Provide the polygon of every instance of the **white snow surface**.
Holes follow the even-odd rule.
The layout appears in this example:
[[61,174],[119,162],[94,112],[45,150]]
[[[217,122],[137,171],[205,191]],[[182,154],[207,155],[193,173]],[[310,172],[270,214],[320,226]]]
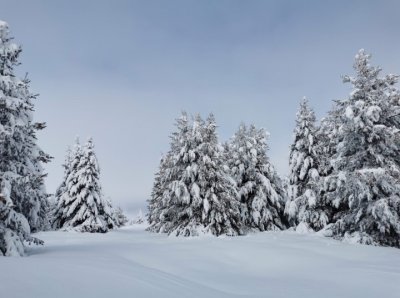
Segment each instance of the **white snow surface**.
[[14,298],[38,297],[45,298],[50,297],[65,298],[76,297],[95,298],[110,297],[250,297],[327,297],[374,297],[397,298],[400,292],[400,249],[349,244],[322,237],[315,234],[299,234],[295,232],[266,232],[237,237],[206,237],[180,238],[146,232],[144,225],[134,225],[104,234],[95,234],[72,232],[43,232],[36,235],[45,241],[45,245],[41,247],[29,247],[27,257],[0,257],[0,289],[1,297]]

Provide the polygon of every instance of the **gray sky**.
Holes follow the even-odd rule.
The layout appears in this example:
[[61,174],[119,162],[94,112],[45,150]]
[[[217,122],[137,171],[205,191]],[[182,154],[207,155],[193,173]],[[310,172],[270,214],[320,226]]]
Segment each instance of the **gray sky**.
[[285,175],[296,110],[300,99],[306,95],[320,118],[331,108],[331,100],[347,96],[350,87],[341,83],[340,75],[352,73],[353,57],[360,47],[373,54],[373,62],[382,66],[385,72],[400,73],[399,1],[237,1],[233,0],[131,1],[38,1],[0,0],[0,18],[8,22],[17,43],[23,44],[23,51],[19,73],[29,72],[33,92],[41,93],[36,105],[35,120],[47,122],[48,128],[39,134],[39,145],[55,159],[46,168],[49,174],[47,181],[48,192],[53,193],[62,179],[62,165],[67,147],[78,134],[82,139],[93,136],[102,172],[103,191],[117,204],[124,206],[142,204],[148,198],[161,153],[168,149],[169,137],[175,119],[182,110],[205,115],[213,111],[218,121],[221,140],[228,139],[242,121],[266,128],[270,133],[270,158],[280,172]]

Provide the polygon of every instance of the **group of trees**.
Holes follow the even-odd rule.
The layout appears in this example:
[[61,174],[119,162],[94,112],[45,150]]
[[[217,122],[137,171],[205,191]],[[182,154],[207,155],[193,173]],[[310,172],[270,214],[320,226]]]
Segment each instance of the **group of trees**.
[[347,99],[334,101],[334,108],[318,124],[314,112],[305,98],[301,103],[297,116],[293,143],[290,148],[289,175],[285,187],[267,157],[267,135],[264,130],[242,124],[231,140],[222,145],[218,142],[215,121],[211,114],[205,122],[198,115],[191,123],[185,113],[176,122],[176,131],[172,134],[170,149],[161,160],[149,202],[148,219],[151,231],[188,236],[197,235],[201,232],[209,232],[216,235],[241,235],[250,230],[280,230],[292,227],[316,231],[335,238],[368,244],[400,247],[400,93],[396,86],[398,75],[381,76],[381,69],[370,65],[370,56],[361,49],[355,59],[354,68],[356,73],[355,77],[345,76],[343,81],[351,84],[353,89]]
[[[290,148],[289,175],[287,181],[280,178],[268,158],[267,132],[262,129],[242,124],[231,139],[222,145],[218,140],[216,122],[212,114],[205,120],[198,116],[191,120],[185,112],[176,122],[176,130],[171,136],[170,150],[162,158],[155,179],[147,216],[150,231],[187,236],[209,233],[216,235],[241,235],[251,231],[281,230],[298,226],[340,239],[344,238],[363,243],[400,247],[400,93],[396,86],[398,75],[381,76],[381,69],[370,65],[370,56],[360,49],[354,62],[355,77],[345,76],[344,81],[351,84],[353,89],[347,99],[335,101],[333,109],[318,124],[314,113],[306,99],[302,101],[297,116],[293,143]],[[25,243],[43,243],[29,233],[49,229],[74,229],[85,232],[104,232],[128,222],[121,209],[112,207],[110,201],[103,197],[99,180],[100,170],[91,138],[83,147],[77,142],[68,152],[64,166],[64,178],[56,193],[54,207],[50,202],[45,188],[42,164],[50,161],[51,157],[37,146],[36,132],[44,128],[46,124],[33,122],[34,100],[37,95],[30,93],[28,77],[21,79],[14,73],[22,48],[11,41],[7,23],[0,21],[0,255],[23,255]]]
[[305,224],[309,228],[317,231],[322,230],[327,235],[340,239],[344,238],[360,243],[400,247],[400,93],[396,86],[398,75],[381,76],[381,68],[370,65],[370,56],[361,49],[354,60],[355,77],[345,76],[343,81],[352,85],[352,91],[347,99],[336,101],[328,116],[317,125],[313,111],[304,100],[298,114],[295,132],[295,141],[291,148],[289,198],[285,211],[292,224]]
[[19,56],[22,51],[21,47],[12,42],[9,32],[9,28],[6,22],[0,21],[0,255],[9,256],[15,256],[24,255],[26,243],[42,244],[42,241],[31,236],[31,232],[46,230],[56,228],[73,228],[81,231],[96,232],[105,232],[109,229],[124,224],[127,220],[120,209],[112,208],[110,202],[103,198],[99,182],[99,167],[93,148],[93,143],[91,139],[82,147],[77,143],[69,153],[65,165],[65,178],[56,195],[56,206],[51,205],[44,183],[45,174],[41,164],[51,161],[51,157],[40,149],[37,144],[36,132],[45,128],[45,123],[33,123],[34,99],[38,96],[30,92],[28,77],[21,79],[15,74],[15,69],[19,64]]
[[285,194],[281,180],[267,157],[267,135],[265,131],[252,126],[241,125],[238,131],[230,141],[222,146],[218,141],[214,116],[211,114],[205,121],[198,115],[191,122],[185,112],[176,122],[176,130],[171,137],[170,150],[161,160],[149,204],[148,216],[149,230],[177,235],[194,236],[203,233],[234,235],[241,235],[252,229],[263,231],[287,228],[283,212],[285,201]]

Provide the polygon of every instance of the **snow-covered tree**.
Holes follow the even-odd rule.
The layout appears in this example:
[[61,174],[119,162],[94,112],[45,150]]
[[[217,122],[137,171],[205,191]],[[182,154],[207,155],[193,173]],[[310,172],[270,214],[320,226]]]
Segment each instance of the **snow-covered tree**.
[[11,184],[9,181],[14,179],[14,175],[10,173],[2,174],[1,181],[1,186],[2,192],[0,195],[0,255],[7,256],[21,256],[25,255],[25,243],[43,244],[43,241],[30,236],[30,227],[28,222],[24,215],[14,210],[14,206],[10,197],[11,193]]
[[69,159],[70,163],[68,169],[65,171],[69,173],[66,178],[64,190],[60,190],[57,200],[57,205],[54,218],[54,226],[57,228],[72,228],[79,231],[86,232],[106,232],[116,226],[112,217],[112,208],[110,204],[103,196],[99,180],[100,170],[95,153],[92,139],[89,139],[83,147],[76,143]]
[[16,76],[14,68],[20,64],[18,60],[22,49],[12,42],[7,23],[0,20],[0,120],[6,130],[3,131],[3,138],[1,144],[0,173],[12,172],[19,177],[11,181],[11,193],[10,197],[15,207],[16,211],[21,213],[27,218],[32,230],[35,231],[43,229],[49,225],[46,216],[49,206],[47,201],[48,195],[45,190],[43,178],[47,175],[45,175],[41,164],[50,160],[50,157],[41,150],[37,145],[36,131],[45,128],[45,123],[33,123],[33,114],[34,106],[32,101],[37,97],[29,91],[29,81],[27,78],[21,79]]
[[34,106],[32,101],[37,97],[29,91],[29,81],[27,78],[21,79],[16,76],[14,68],[20,64],[18,60],[22,49],[12,42],[7,23],[0,20],[0,120],[6,130],[4,131],[0,152],[1,156],[0,161],[0,173],[12,172],[19,177],[11,181],[11,193],[10,197],[15,207],[16,211],[21,213],[27,218],[32,230],[37,231],[48,227],[48,221],[46,217],[49,207],[47,199],[48,195],[46,192],[43,179],[46,175],[43,171],[42,164],[49,161],[50,157],[41,150],[37,145],[36,131],[45,128],[45,123],[33,123],[33,114]]
[[295,226],[300,223],[305,224],[310,228],[314,230],[319,230],[328,224],[330,214],[320,196],[319,171],[320,156],[318,155],[316,120],[314,112],[309,106],[308,101],[304,98],[300,105],[300,108],[297,114],[296,125],[294,131],[294,141],[290,148],[289,171],[289,182],[288,193],[289,199],[286,204],[285,211],[289,218],[290,223]]
[[15,67],[20,64],[18,60],[22,48],[12,42],[7,23],[0,21],[0,157],[0,177],[2,198],[0,209],[0,249],[3,255],[24,255],[24,241],[32,242],[33,238],[29,237],[30,230],[36,231],[48,227],[47,215],[49,206],[43,180],[45,176],[40,163],[49,161],[50,157],[37,146],[36,131],[45,127],[44,123],[33,123],[33,100],[37,97],[29,91],[29,81],[26,77],[22,80],[15,75]]
[[177,121],[177,131],[172,135],[170,152],[162,159],[153,189],[152,196],[149,202],[149,209],[148,218],[150,225],[149,230],[159,232],[165,232],[170,234],[188,236],[195,236],[201,233],[207,232],[217,235],[225,234],[230,235],[236,235],[241,233],[241,226],[238,207],[234,185],[224,170],[222,154],[222,149],[218,142],[215,120],[211,114],[205,123],[198,115],[192,123],[187,120],[187,115],[183,114]]
[[199,194],[202,199],[202,211],[201,218],[202,224],[206,226],[215,235],[225,234],[234,235],[242,233],[241,228],[241,221],[238,201],[236,200],[237,194],[234,183],[230,177],[224,166],[223,147],[219,144],[216,130],[217,126],[213,114],[210,114],[201,130],[202,134],[202,142],[199,147],[198,180],[197,184],[201,187]]
[[63,166],[64,170],[64,174],[63,179],[61,183],[57,189],[55,195],[55,204],[52,217],[53,219],[52,225],[54,229],[60,229],[62,226],[62,220],[64,220],[65,204],[64,200],[68,198],[68,179],[72,179],[71,178],[72,173],[77,171],[81,159],[82,151],[82,147],[79,140],[79,137],[76,137],[74,145],[72,147],[68,147]]
[[286,222],[283,214],[285,201],[286,200],[282,182],[269,160],[267,153],[268,148],[267,141],[268,136],[264,129],[257,129],[253,124],[248,128],[246,125],[242,124],[231,140],[228,147],[225,151],[228,156],[226,158],[228,167],[231,171],[231,175],[236,183],[237,188],[242,220],[248,228],[262,231],[271,230],[280,230],[286,228]]
[[361,49],[356,56],[354,67],[356,73],[355,77],[345,76],[343,81],[351,83],[353,89],[348,99],[336,102],[336,111],[338,127],[336,152],[332,159],[333,172],[325,178],[324,189],[327,202],[334,208],[333,224],[328,229],[335,238],[351,238],[356,241],[369,244],[376,244],[400,247],[400,133],[398,124],[399,116],[399,94],[395,86],[399,76],[392,75],[380,76],[381,68],[369,65],[370,56]]
[[127,217],[124,213],[121,207],[116,207],[112,209],[112,218],[116,226],[119,227],[126,225],[128,222],[129,221]]
[[152,224],[149,229],[158,232],[161,226],[164,221],[164,217],[166,213],[166,208],[168,201],[167,189],[168,185],[171,180],[170,173],[170,169],[172,169],[172,161],[171,152],[166,156],[162,156],[159,165],[158,171],[156,172],[153,186],[150,198],[148,201],[147,212],[146,216],[148,222]]
[[67,152],[65,158],[64,164],[62,164],[62,166],[64,170],[64,174],[62,182],[56,190],[54,197],[57,199],[61,197],[61,196],[67,189],[66,182],[67,184],[67,179],[70,174],[72,167],[73,169],[72,163],[74,159],[76,156],[75,150],[80,150],[79,138],[77,137],[74,144],[73,148],[68,147]]
[[139,210],[137,214],[131,221],[132,224],[142,224],[146,222],[146,219],[144,215],[143,214],[142,209],[139,209]]

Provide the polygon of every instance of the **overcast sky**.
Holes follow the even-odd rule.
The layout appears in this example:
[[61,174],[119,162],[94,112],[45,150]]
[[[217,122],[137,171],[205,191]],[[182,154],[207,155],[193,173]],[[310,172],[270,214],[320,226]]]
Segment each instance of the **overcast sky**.
[[266,128],[271,133],[269,156],[281,174],[287,173],[288,150],[292,137],[295,115],[300,99],[304,96],[308,97],[320,119],[331,107],[332,99],[345,98],[351,89],[341,82],[341,74],[351,74],[354,55],[361,47],[373,54],[373,62],[382,66],[385,72],[400,73],[400,1],[236,1],[232,0],[132,1],[38,1],[0,0],[0,18],[8,22],[16,42],[24,46],[18,73],[30,73],[32,91],[41,95],[36,102],[35,120],[47,122],[48,128],[39,134],[39,145],[55,159],[47,167],[47,190],[53,194],[62,178],[62,166],[66,149],[78,134],[84,140],[91,135],[94,139],[100,165],[104,193],[122,206],[143,204],[149,196],[161,153],[167,150],[175,118],[184,110],[190,113],[216,114],[221,141],[230,138],[241,121]]

